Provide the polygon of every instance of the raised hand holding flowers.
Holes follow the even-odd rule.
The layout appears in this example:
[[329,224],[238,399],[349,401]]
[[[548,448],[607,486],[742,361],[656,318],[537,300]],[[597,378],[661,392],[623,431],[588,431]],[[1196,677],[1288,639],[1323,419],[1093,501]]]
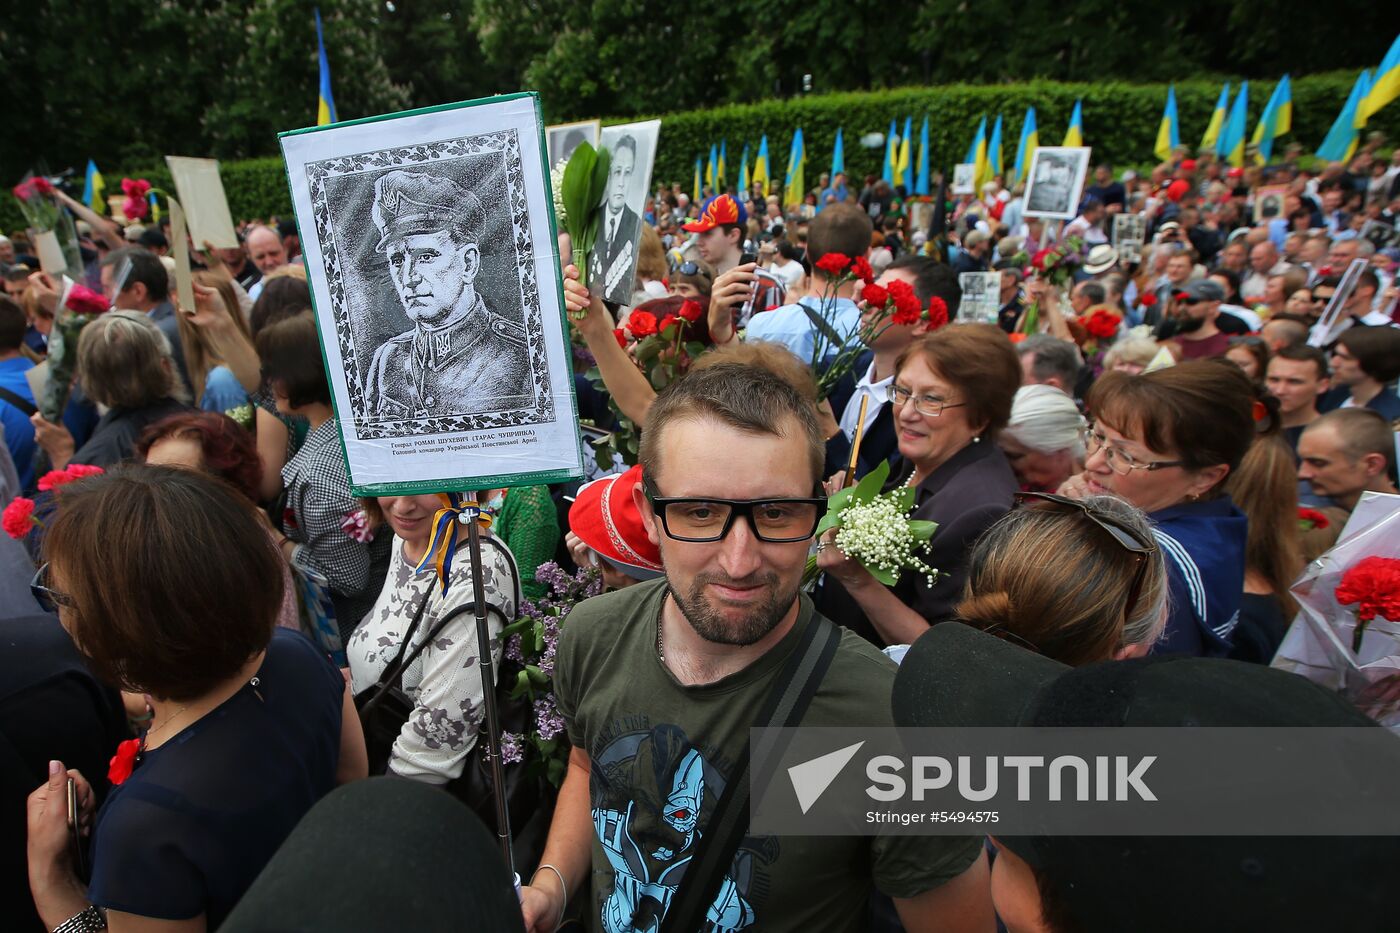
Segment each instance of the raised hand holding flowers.
[[[809,558],[803,582],[814,580],[819,568],[834,572],[845,561],[854,562],[882,584],[893,587],[906,569],[924,575],[931,586],[940,572],[930,567],[914,552],[927,549],[938,523],[908,519],[908,515],[914,507],[916,491],[911,485],[884,492],[880,491],[889,478],[889,462],[883,461],[853,487],[838,490],[829,497],[828,510],[817,529],[819,552],[834,544],[840,554]],[[834,531],[828,541],[822,537]]]

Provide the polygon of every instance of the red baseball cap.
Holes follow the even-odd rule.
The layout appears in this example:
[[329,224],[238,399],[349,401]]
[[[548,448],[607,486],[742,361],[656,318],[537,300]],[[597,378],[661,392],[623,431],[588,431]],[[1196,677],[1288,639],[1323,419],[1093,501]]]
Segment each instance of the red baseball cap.
[[659,550],[649,537],[633,498],[633,490],[642,480],[642,469],[639,464],[621,474],[605,477],[581,486],[569,512],[569,528],[591,549],[625,571],[644,571],[644,576],[628,572],[630,576],[651,577],[663,571]]
[[1197,162],[1193,159],[1186,159],[1181,162],[1181,169],[1188,171],[1194,171],[1197,167]]
[[744,207],[728,194],[714,196],[706,201],[698,220],[682,225],[685,232],[702,233],[723,225],[743,225],[746,221],[746,213]]

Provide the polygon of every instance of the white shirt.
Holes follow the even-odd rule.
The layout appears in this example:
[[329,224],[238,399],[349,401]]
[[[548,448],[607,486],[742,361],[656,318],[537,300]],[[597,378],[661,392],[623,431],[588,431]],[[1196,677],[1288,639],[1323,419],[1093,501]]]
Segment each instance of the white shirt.
[[770,271],[785,281],[787,289],[792,290],[799,286],[805,274],[802,264],[796,261],[786,261],[780,262],[780,259],[775,259],[770,267]]
[[872,381],[874,373],[874,361],[857,383],[854,391],[841,416],[840,427],[849,439],[853,441],[860,414],[861,400],[868,396],[870,399],[862,429],[862,434],[867,433],[875,421],[883,405],[889,401],[889,390],[893,381],[893,374],[879,382]]

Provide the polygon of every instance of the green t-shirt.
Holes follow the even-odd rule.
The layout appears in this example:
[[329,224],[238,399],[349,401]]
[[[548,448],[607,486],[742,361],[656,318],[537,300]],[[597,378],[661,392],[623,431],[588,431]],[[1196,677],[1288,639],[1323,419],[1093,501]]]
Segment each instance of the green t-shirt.
[[[585,601],[571,611],[561,637],[555,675],[556,695],[573,743],[591,758],[590,798],[595,831],[592,861],[594,904],[587,913],[591,929],[613,932],[655,929],[668,907],[747,737],[755,713],[815,610],[803,595],[797,625],[776,647],[745,669],[707,686],[682,686],[656,657],[657,627],[667,584],[659,579]],[[893,898],[913,897],[963,873],[981,853],[981,837],[911,836],[855,837],[748,837],[741,845],[709,916],[717,930],[842,931],[863,929],[871,885]],[[843,629],[840,647],[801,723],[807,726],[891,726],[890,697],[896,666],[868,642]]]

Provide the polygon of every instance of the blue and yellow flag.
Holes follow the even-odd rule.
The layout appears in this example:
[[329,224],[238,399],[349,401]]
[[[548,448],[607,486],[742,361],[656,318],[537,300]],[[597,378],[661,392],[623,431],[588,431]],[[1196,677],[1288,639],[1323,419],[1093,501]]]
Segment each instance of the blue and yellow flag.
[[1084,146],[1083,135],[1082,100],[1076,100],[1067,131],[1062,145],[1066,147],[1080,147]]
[[150,217],[153,224],[159,225],[162,217],[162,213],[155,192],[150,192],[147,196],[148,203],[150,208]]
[[1221,148],[1221,131],[1227,116],[1230,105],[1230,84],[1227,80],[1223,86],[1204,135],[1200,146],[1201,150],[1215,152],[1218,158],[1223,158],[1225,154]]
[[985,115],[983,115],[973,140],[963,161],[966,164],[972,164],[976,166],[974,173],[974,179],[980,177],[982,170],[982,166],[987,157],[987,142],[986,138],[987,122]]
[[331,89],[331,76],[323,38],[322,23],[318,7],[314,10],[317,38],[319,65],[319,96],[317,114],[317,126],[336,123],[338,119]]
[[89,159],[86,169],[84,193],[81,201],[98,214],[106,214],[106,205],[104,196],[105,182],[94,161]]
[[1272,153],[1273,144],[1276,137],[1288,133],[1291,129],[1291,116],[1292,108],[1289,76],[1285,74],[1276,87],[1256,127],[1251,142],[1256,149],[1254,160],[1256,165],[1262,166],[1267,164]]
[[749,146],[746,142],[742,154],[739,181],[739,186],[741,198],[747,200],[751,188],[749,167],[750,151]]
[[702,159],[698,155],[695,162],[692,200],[699,205],[703,197],[702,178]]
[[929,133],[928,116],[925,115],[922,122],[916,169],[915,194],[921,196],[928,196],[930,192],[929,143]]
[[895,175],[898,154],[897,122],[893,118],[890,123],[886,141],[884,162],[882,172],[882,179],[893,186]]
[[1364,122],[1360,116],[1359,109],[1360,102],[1366,97],[1371,85],[1371,76],[1369,70],[1363,70],[1358,77],[1342,109],[1331,128],[1316,152],[1317,158],[1327,161],[1349,161],[1357,148],[1359,140],[1359,130]]
[[991,180],[996,176],[1003,175],[1003,117],[998,113],[988,147],[987,161],[985,177],[978,179],[979,194],[982,185]]
[[1169,86],[1167,98],[1153,151],[1158,160],[1162,162],[1170,161],[1175,149],[1180,145],[1177,105],[1173,86]]
[[1248,99],[1248,81],[1241,83],[1239,92],[1221,133],[1220,151],[1224,160],[1234,167],[1243,167],[1245,159],[1245,141]]
[[1400,96],[1400,37],[1397,37],[1376,71],[1370,87],[1358,108],[1358,116],[1363,127],[1370,117],[1388,103]]
[[727,171],[726,167],[727,155],[727,140],[721,140],[716,172],[716,182],[717,188],[716,193],[721,193],[725,191],[727,187]]
[[912,121],[911,117],[907,117],[900,143],[895,168],[895,185],[907,187],[911,181],[910,172],[912,165],[911,140],[912,132]]
[[762,193],[766,198],[771,192],[771,183],[770,160],[768,142],[765,134],[761,138],[753,169],[752,182],[756,184],[762,183]]
[[833,184],[836,174],[845,172],[844,156],[843,133],[842,128],[838,128],[835,139],[833,150],[832,163],[830,173]]
[[704,177],[706,187],[709,188],[712,195],[719,193],[717,186],[717,172],[718,150],[716,145],[712,144],[710,150],[709,157],[706,163]]
[[1036,115],[1034,107],[1028,107],[1024,119],[1014,167],[1014,182],[1019,183],[1024,177],[1030,163],[1032,154],[1038,146],[1038,132],[1036,122]]
[[785,207],[796,207],[802,203],[805,193],[804,171],[805,163],[805,150],[802,131],[800,127],[796,129],[791,147],[784,184],[783,203]]

